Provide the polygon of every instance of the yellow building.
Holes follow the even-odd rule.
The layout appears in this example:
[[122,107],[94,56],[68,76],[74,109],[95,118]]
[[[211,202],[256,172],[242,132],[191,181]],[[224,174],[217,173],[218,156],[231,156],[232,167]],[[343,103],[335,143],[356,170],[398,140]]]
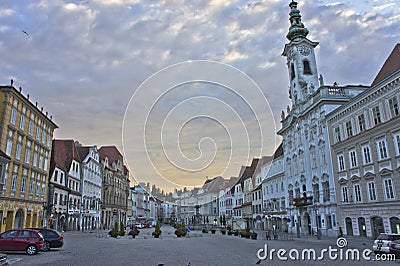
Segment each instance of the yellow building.
[[47,197],[52,139],[54,130],[58,127],[51,119],[48,114],[43,112],[43,108],[39,109],[36,104],[31,103],[29,99],[29,94],[25,97],[21,92],[21,88],[18,90],[13,87],[13,81],[10,86],[0,86],[0,150],[4,152],[10,159],[4,172],[2,193],[0,195],[0,231],[17,228],[45,226],[47,220],[46,211],[48,205],[47,201]]

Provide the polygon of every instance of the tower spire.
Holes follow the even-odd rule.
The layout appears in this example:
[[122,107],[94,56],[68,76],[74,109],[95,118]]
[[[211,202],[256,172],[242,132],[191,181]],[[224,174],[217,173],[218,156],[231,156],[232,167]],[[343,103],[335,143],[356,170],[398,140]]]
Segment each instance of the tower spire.
[[288,40],[292,41],[298,39],[304,38],[308,35],[309,31],[308,30],[304,25],[301,20],[301,17],[300,12],[297,8],[297,2],[293,0],[292,1],[289,5],[291,9],[290,14],[289,12],[290,17],[289,19],[291,26],[290,26],[288,34],[286,36]]

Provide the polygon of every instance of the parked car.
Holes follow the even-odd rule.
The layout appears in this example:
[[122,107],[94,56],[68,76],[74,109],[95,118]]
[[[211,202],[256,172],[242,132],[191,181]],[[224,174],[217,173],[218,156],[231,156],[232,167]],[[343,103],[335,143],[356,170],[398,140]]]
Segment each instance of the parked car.
[[389,253],[389,244],[393,241],[400,240],[400,234],[395,234],[381,233],[374,242],[373,245],[373,250],[375,254],[378,253]]
[[389,245],[389,253],[394,254],[395,254],[396,259],[400,259],[400,240],[394,240],[396,241],[392,241]]
[[141,223],[136,223],[135,226],[136,227],[140,229],[144,228],[143,227],[143,224]]
[[42,234],[44,238],[44,242],[43,251],[47,252],[48,251],[52,248],[60,248],[63,246],[64,242],[64,241],[63,237],[61,233],[55,230],[47,228],[30,228],[38,231]]
[[34,255],[39,251],[43,249],[44,239],[40,232],[36,230],[26,229],[15,229],[13,230],[9,230],[4,232],[0,234],[0,250],[5,251],[25,251],[29,255]]

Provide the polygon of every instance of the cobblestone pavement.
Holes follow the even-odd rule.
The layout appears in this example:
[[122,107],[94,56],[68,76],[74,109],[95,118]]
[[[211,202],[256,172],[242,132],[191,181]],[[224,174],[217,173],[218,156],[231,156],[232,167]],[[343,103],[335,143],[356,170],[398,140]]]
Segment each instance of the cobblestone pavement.
[[[206,265],[257,265],[258,259],[257,252],[266,247],[270,251],[275,248],[275,255],[272,261],[268,258],[259,262],[259,265],[291,265],[295,264],[306,265],[400,265],[399,262],[382,262],[359,260],[361,261],[329,260],[326,254],[324,261],[308,260],[301,260],[295,261],[291,260],[283,261],[277,260],[276,251],[280,249],[290,250],[295,248],[300,250],[305,249],[315,249],[318,255],[321,250],[330,246],[337,248],[335,238],[324,238],[320,240],[310,237],[295,238],[289,241],[260,239],[256,240],[246,239],[235,236],[221,235],[219,231],[214,235],[210,233],[204,234],[198,231],[191,231],[190,237],[178,238],[173,234],[174,228],[165,225],[161,227],[162,234],[160,239],[151,238],[151,233],[154,229],[142,229],[139,235],[134,239],[127,237],[116,239],[107,237],[105,231],[85,232],[64,232],[65,244],[63,248],[40,253],[34,256],[14,253],[7,255],[11,265],[123,265],[157,266],[161,265],[170,266],[181,265],[185,266]],[[371,248],[371,241],[353,238],[348,240],[348,248],[360,250]],[[263,238],[261,233],[258,238]]]

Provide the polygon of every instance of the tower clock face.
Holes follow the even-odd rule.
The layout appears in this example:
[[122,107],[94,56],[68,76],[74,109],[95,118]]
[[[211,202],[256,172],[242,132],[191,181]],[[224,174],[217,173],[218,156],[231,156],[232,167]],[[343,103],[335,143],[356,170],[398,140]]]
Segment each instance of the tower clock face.
[[294,47],[290,49],[288,55],[288,59],[290,60],[294,60],[296,55],[296,47]]
[[298,47],[299,53],[304,56],[308,56],[311,52],[311,48],[305,45],[302,45]]

